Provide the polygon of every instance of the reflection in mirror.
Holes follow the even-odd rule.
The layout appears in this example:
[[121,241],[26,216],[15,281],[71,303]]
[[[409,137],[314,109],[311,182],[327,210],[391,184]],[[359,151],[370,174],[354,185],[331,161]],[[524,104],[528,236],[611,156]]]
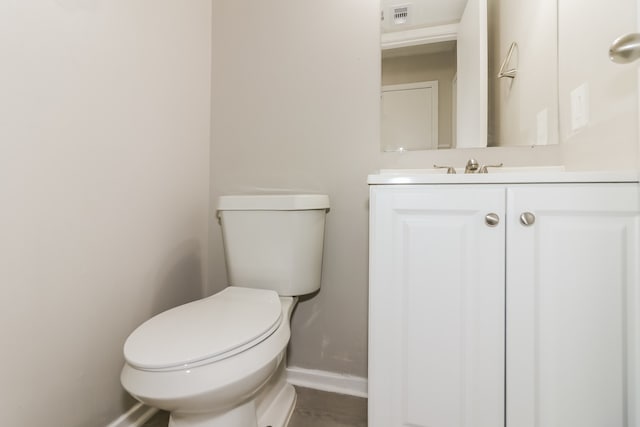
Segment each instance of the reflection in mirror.
[[[383,151],[405,151],[427,149],[462,148],[510,145],[536,145],[558,143],[557,24],[557,0],[529,0],[518,2],[507,0],[382,0],[382,75],[381,112],[382,136],[381,147]],[[501,64],[507,76],[498,80]],[[508,62],[504,61],[512,44],[514,48]]]
[[382,75],[382,151],[396,151],[451,148],[454,144],[453,122],[455,124],[453,95],[456,82],[456,41],[445,42],[385,50],[382,53],[383,70]]
[[[522,145],[528,146],[557,144],[559,140],[558,107],[558,0],[530,0],[514,2],[513,0],[489,0],[489,49],[490,53],[489,106],[489,146]],[[512,43],[516,45],[506,69],[517,69],[516,78],[497,78],[501,65],[507,57]]]

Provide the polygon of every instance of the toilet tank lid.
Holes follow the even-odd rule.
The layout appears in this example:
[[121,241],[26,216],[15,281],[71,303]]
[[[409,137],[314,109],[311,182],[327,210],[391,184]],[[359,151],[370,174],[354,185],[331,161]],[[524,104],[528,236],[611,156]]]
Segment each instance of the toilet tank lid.
[[218,203],[218,211],[235,210],[308,210],[329,209],[329,198],[327,195],[311,194],[280,194],[278,195],[228,195],[220,197]]

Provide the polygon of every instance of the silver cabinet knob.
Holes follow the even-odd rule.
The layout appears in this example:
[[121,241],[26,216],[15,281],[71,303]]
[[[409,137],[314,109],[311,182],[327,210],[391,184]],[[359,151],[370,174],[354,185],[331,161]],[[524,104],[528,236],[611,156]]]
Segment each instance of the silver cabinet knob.
[[522,225],[526,226],[530,226],[534,224],[536,219],[534,214],[530,212],[525,212],[520,215],[520,221]]
[[495,227],[499,224],[500,220],[499,216],[495,213],[490,213],[485,216],[485,223],[490,227]]

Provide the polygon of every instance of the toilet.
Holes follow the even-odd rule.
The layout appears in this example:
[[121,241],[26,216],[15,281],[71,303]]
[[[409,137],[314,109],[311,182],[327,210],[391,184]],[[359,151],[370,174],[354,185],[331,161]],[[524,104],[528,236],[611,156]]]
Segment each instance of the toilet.
[[286,427],[296,402],[295,389],[286,381],[285,355],[290,336],[290,318],[298,296],[316,292],[320,286],[325,216],[329,206],[329,198],[325,195],[235,195],[220,197],[217,214],[222,230],[229,286],[217,294],[163,312],[143,323],[127,339],[124,346],[125,365],[121,374],[121,383],[128,392],[142,403],[170,412],[169,427]]

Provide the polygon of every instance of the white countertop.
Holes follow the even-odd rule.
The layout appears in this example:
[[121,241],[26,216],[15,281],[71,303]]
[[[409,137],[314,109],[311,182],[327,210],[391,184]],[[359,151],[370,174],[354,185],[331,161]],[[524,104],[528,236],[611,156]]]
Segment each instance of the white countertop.
[[640,175],[639,171],[601,171],[567,172],[561,167],[524,167],[522,168],[500,168],[492,169],[486,174],[464,174],[464,169],[458,170],[456,174],[448,174],[442,169],[408,169],[382,170],[377,174],[368,175],[368,185],[387,185],[440,184],[512,184],[535,183],[602,183],[625,182],[631,183],[639,182]]

